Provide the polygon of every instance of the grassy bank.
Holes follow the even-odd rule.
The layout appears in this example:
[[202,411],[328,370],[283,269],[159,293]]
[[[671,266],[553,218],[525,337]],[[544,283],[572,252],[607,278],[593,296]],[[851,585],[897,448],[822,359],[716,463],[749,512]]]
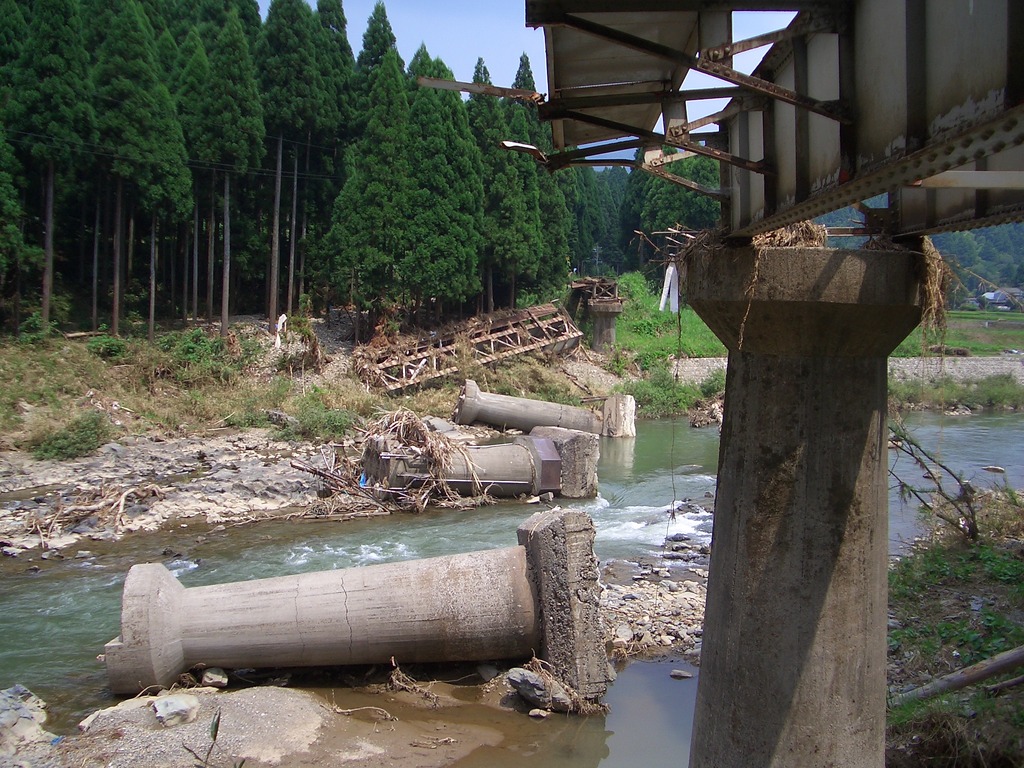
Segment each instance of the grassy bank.
[[[0,343],[0,448],[31,450],[40,458],[62,458],[88,454],[103,442],[125,435],[150,432],[177,435],[224,427],[269,427],[268,411],[280,410],[297,420],[283,430],[285,437],[333,440],[348,434],[354,424],[383,410],[409,408],[422,415],[450,416],[458,396],[461,377],[408,394],[386,395],[370,392],[351,375],[292,377],[285,356],[271,348],[267,337],[240,329],[226,340],[197,329],[164,334],[154,345],[140,339],[117,339],[105,336],[70,341],[59,337],[19,342],[8,339]],[[467,358],[461,371],[488,391],[578,405],[573,383],[543,360],[525,358],[491,370]]]
[[[983,492],[978,504],[978,538],[974,542],[935,518],[929,518],[936,526],[931,539],[894,565],[889,574],[889,689],[893,695],[1024,644],[1024,498],[1006,487]],[[886,766],[895,768],[925,765],[969,767],[1024,766],[1024,685],[1019,683],[996,692],[990,687],[1021,674],[1017,669],[964,689],[934,698],[897,703],[889,708]]]
[[998,410],[1018,410],[1024,408],[1024,386],[1009,374],[1000,374],[973,381],[960,382],[946,376],[934,381],[889,381],[889,400],[897,410],[924,408],[950,409],[962,405],[973,411],[981,409]]
[[925,333],[919,326],[898,346],[892,355],[898,357],[915,357],[936,346],[940,346],[973,356],[986,356],[999,355],[1010,349],[1024,350],[1024,314],[1014,312],[952,311],[947,314],[945,331],[940,333],[931,332]]
[[[614,373],[635,375],[637,380],[624,383],[619,389],[635,396],[641,417],[654,418],[685,412],[700,400],[720,394],[724,389],[724,377],[716,376],[698,385],[676,382],[670,371],[671,359],[683,357],[719,357],[727,355],[726,349],[688,306],[678,314],[659,310],[658,288],[637,272],[619,277],[620,294],[626,299],[616,330],[616,347],[607,364]],[[1024,314],[1001,312],[958,311],[949,313],[944,335],[924,334],[919,327],[893,352],[896,357],[918,356],[935,345],[976,357],[1001,355],[1008,349],[1024,350]],[[956,382],[950,377],[931,383],[892,381],[890,385],[890,400],[897,410],[925,407],[949,409],[961,404],[971,409],[1024,409],[1024,387],[1009,376],[994,376],[974,382]]]

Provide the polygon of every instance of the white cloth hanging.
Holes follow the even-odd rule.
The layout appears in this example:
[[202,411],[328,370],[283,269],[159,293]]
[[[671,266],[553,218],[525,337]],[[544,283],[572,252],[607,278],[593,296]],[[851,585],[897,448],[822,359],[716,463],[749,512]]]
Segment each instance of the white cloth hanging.
[[281,349],[281,336],[282,332],[286,332],[287,320],[287,314],[282,313],[278,319],[277,324],[275,342],[275,349]]
[[675,313],[679,311],[679,288],[678,271],[675,262],[669,262],[667,266],[664,278],[663,289],[659,308],[660,312],[665,310],[666,302],[668,302],[671,311]]

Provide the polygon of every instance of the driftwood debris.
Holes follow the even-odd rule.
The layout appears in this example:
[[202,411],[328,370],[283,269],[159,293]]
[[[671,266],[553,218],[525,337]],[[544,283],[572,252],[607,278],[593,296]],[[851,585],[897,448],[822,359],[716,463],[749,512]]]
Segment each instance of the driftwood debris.
[[482,316],[429,335],[418,337],[402,336],[390,342],[376,341],[358,348],[353,355],[354,368],[367,385],[390,391],[394,391],[456,373],[459,369],[459,357],[467,353],[484,365],[534,351],[565,352],[577,347],[582,334],[565,312],[552,303],[527,309]]
[[147,484],[137,487],[106,487],[82,490],[69,502],[59,501],[49,513],[41,515],[32,514],[24,520],[26,528],[38,535],[42,550],[49,549],[50,541],[87,519],[94,517],[99,524],[111,526],[116,534],[124,529],[125,521],[124,517],[126,506],[143,503],[160,496],[164,489],[156,484]]
[[930,698],[945,693],[955,691],[1024,665],[1024,646],[1019,646],[935,680],[925,685],[901,694],[893,700],[894,705],[899,705],[910,701]]
[[[323,450],[323,468],[298,460],[292,460],[291,465],[318,478],[323,498],[301,516],[319,519],[343,520],[389,514],[393,511],[421,511],[428,506],[447,508],[464,508],[493,503],[493,499],[481,488],[471,497],[462,496],[445,481],[445,473],[456,456],[466,453],[465,447],[443,434],[432,430],[411,411],[401,409],[383,415],[366,427],[363,452],[360,458],[340,457],[332,450]],[[373,482],[373,478],[380,474],[374,465],[382,455],[392,456],[397,454],[413,459],[424,469],[422,480],[414,486],[392,487]]]

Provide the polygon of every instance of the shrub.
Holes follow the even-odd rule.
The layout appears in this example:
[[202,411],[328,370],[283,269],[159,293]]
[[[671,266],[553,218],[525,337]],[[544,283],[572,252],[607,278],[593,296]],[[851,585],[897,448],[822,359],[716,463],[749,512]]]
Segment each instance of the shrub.
[[63,460],[84,456],[92,453],[110,438],[111,428],[103,414],[93,411],[77,417],[66,427],[46,437],[33,451],[34,458]]
[[124,359],[127,355],[128,351],[128,345],[126,341],[122,339],[103,334],[90,339],[87,344],[87,349],[93,354],[103,359],[115,361]]
[[299,426],[281,430],[285,438],[297,437],[318,439],[332,441],[341,439],[352,426],[354,419],[352,413],[347,410],[328,407],[326,400],[327,394],[315,386],[311,391],[300,396],[294,403],[293,411]]
[[715,371],[702,381],[699,388],[701,396],[705,398],[712,398],[724,393],[726,382],[726,373],[724,369],[720,369]]
[[700,398],[700,390],[694,385],[678,383],[666,366],[659,366],[651,370],[647,378],[626,383],[618,387],[619,391],[633,395],[636,401],[639,415],[646,418],[657,418],[685,412]]
[[207,382],[229,382],[248,364],[256,349],[255,342],[243,342],[230,348],[223,337],[209,335],[199,328],[171,333],[160,338],[157,343],[158,348],[168,354],[174,378],[181,384],[195,385]]
[[40,312],[35,312],[23,320],[19,327],[17,339],[19,343],[29,345],[38,343],[57,333],[57,324],[52,321],[44,327],[41,317]]
[[1024,387],[1010,374],[999,374],[984,378],[971,384],[964,399],[965,403],[969,406],[979,406],[987,408],[1019,408],[1024,407]]

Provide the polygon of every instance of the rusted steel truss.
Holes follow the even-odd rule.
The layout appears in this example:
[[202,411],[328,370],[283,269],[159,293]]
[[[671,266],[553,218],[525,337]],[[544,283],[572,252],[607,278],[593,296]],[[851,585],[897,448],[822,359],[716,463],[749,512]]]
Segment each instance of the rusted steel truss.
[[478,317],[430,337],[401,337],[385,347],[368,345],[357,350],[354,359],[357,373],[366,384],[389,391],[395,391],[456,373],[459,369],[459,357],[467,352],[480,363],[487,364],[535,351],[561,353],[576,348],[583,334],[562,309],[550,303],[526,309]]
[[[681,66],[696,70],[762,95],[847,124],[852,120],[837,103],[817,100],[757,77],[744,74],[720,62],[726,55],[719,49],[709,49],[709,55],[694,55],[638,37],[573,14],[564,14],[556,23],[663,59]],[[816,19],[811,21],[802,22],[799,28],[784,30],[774,34],[773,40],[788,40],[834,24]]]

